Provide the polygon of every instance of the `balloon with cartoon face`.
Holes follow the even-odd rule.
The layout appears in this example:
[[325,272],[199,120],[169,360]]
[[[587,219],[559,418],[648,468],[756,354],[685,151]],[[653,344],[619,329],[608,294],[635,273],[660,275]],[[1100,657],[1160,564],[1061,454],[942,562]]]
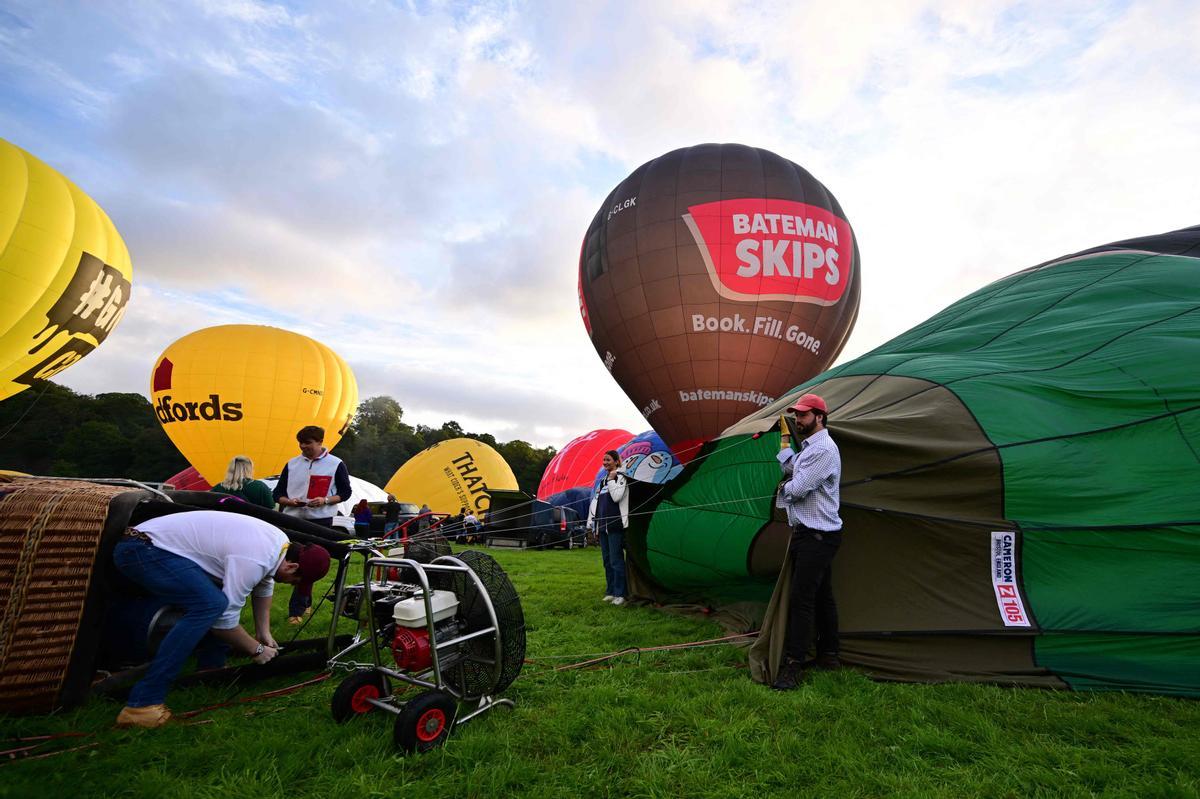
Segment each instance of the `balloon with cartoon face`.
[[[682,471],[683,466],[661,440],[644,439],[640,436],[620,451],[623,469],[630,478],[643,482],[659,484],[666,482]],[[653,438],[659,437],[651,431]]]

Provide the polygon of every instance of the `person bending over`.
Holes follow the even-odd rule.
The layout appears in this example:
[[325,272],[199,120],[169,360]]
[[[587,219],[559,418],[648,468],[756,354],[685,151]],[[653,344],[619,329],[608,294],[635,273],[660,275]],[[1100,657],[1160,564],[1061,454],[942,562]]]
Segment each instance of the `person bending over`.
[[[329,571],[330,555],[323,547],[294,545],[278,527],[252,517],[223,511],[201,510],[164,515],[128,529],[114,550],[113,561],[118,571],[164,603],[180,607],[185,613],[163,639],[143,678],[134,686],[117,720],[117,726],[159,727],[172,717],[164,698],[189,656],[196,651],[201,668],[221,667],[228,649],[249,656],[260,666],[274,658],[279,649],[270,627],[270,608],[275,580],[309,588]],[[253,637],[240,626],[241,610],[251,596],[255,633]]]

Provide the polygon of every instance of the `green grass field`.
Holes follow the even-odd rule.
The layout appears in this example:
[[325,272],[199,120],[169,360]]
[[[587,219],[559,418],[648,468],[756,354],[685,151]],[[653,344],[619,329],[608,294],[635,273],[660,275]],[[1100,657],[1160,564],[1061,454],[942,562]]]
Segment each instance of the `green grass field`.
[[[391,717],[376,713],[336,726],[328,709],[336,678],[291,695],[219,710],[155,731],[118,731],[111,726],[120,705],[99,699],[78,710],[50,717],[0,719],[4,739],[72,730],[92,735],[56,745],[95,745],[47,758],[0,764],[0,797],[247,797],[274,796],[371,797],[757,797],[770,796],[867,797],[1200,796],[1200,702],[1120,694],[1078,694],[972,685],[919,686],[875,683],[852,671],[818,674],[796,691],[781,695],[749,681],[744,650],[730,645],[623,656],[597,669],[553,671],[597,653],[721,637],[723,630],[710,622],[639,607],[615,608],[600,601],[603,585],[597,549],[563,552],[495,552],[522,595],[528,628],[530,662],[508,693],[517,709],[499,708],[458,729],[445,748],[422,756],[401,757],[393,747]],[[176,690],[168,701],[177,712],[222,701],[229,689]],[[285,637],[286,587],[276,598],[276,636]],[[298,676],[247,687],[250,694],[300,681]],[[315,622],[328,624],[325,608]]]

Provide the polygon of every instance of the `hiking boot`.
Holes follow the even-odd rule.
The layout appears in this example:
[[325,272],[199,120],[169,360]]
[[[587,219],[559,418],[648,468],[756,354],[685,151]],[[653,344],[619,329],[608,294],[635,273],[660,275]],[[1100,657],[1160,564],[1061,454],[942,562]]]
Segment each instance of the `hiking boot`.
[[843,666],[837,653],[826,653],[824,654],[818,654],[816,660],[816,667],[821,670],[832,671],[840,670]]
[[795,689],[804,678],[804,674],[801,662],[788,659],[782,664],[780,671],[775,680],[770,687],[775,690],[783,691]]
[[142,707],[124,707],[116,719],[116,725],[121,728],[138,727],[150,729],[160,727],[168,722],[172,716],[170,710],[163,704],[158,704]]

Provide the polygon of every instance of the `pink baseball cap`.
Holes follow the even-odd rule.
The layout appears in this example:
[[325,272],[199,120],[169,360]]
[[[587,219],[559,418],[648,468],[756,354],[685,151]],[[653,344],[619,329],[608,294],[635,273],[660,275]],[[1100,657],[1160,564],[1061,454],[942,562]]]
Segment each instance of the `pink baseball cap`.
[[801,396],[789,409],[802,412],[813,410],[818,410],[824,413],[828,413],[825,400],[816,394],[808,393]]

